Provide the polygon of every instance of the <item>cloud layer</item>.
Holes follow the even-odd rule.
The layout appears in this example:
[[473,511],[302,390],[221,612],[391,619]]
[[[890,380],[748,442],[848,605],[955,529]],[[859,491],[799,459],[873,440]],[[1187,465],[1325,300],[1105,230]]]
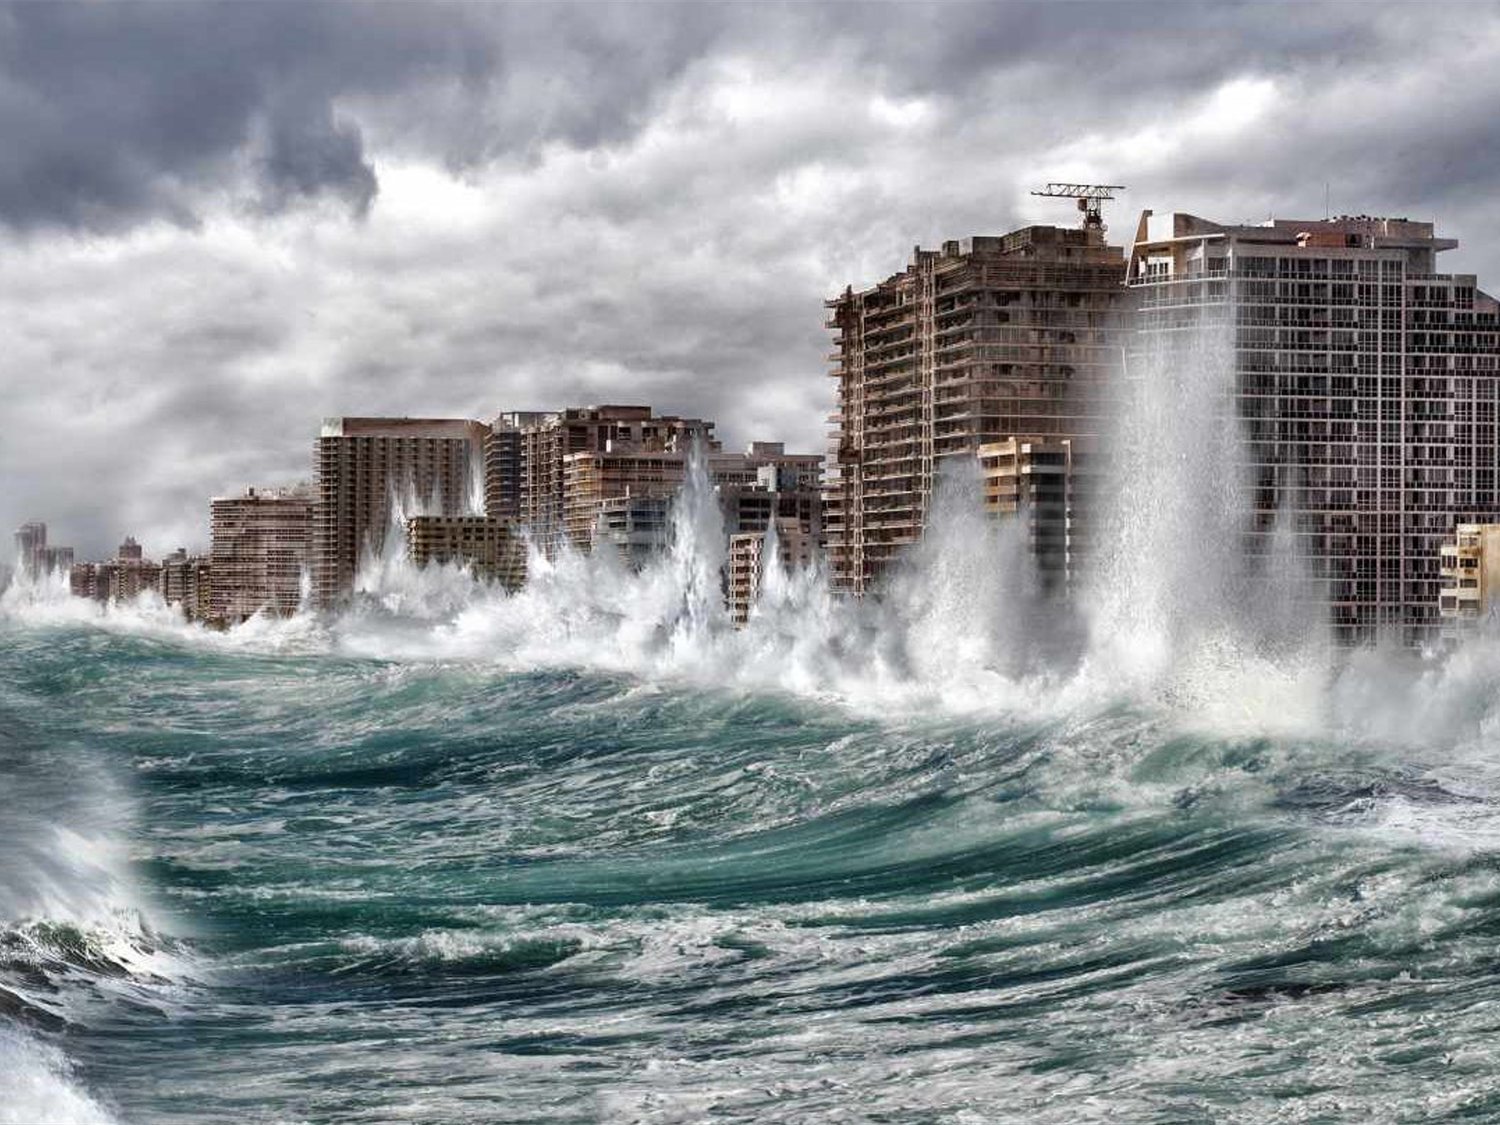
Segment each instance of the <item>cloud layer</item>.
[[1446,263],[1500,287],[1500,247],[1486,205],[1500,171],[1492,107],[1500,90],[1500,11],[1492,6],[1110,3],[957,5],[39,5],[0,7],[0,376],[0,528],[37,517],[93,555],[133,532],[154,552],[205,543],[208,495],[306,476],[319,418],[338,413],[468,414],[598,401],[640,401],[717,418],[728,441],[778,437],[818,450],[831,398],[821,300],[847,283],[868,284],[902,267],[912,246],[1037,221],[1072,222],[1070,209],[1026,194],[1049,178],[1128,183],[1110,218],[1123,238],[1140,207],[1189,210],[1230,221],[1322,212],[1326,189],[1335,210],[1427,216],[1465,244]]

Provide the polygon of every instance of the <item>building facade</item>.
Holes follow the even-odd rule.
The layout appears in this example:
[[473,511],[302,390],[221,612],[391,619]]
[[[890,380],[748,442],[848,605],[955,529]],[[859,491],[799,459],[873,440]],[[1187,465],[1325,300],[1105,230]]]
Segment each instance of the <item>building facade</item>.
[[[578,524],[580,503],[569,498],[569,457],[583,453],[605,455],[637,454],[647,458],[659,455],[684,456],[698,442],[707,450],[717,450],[712,422],[669,415],[657,416],[648,405],[604,405],[568,409],[544,415],[539,422],[519,426],[519,518],[543,550],[550,553],[566,541],[578,543],[582,534]],[[621,461],[598,472],[625,475],[637,472],[643,479],[655,471],[647,464],[633,469]],[[619,495],[600,485],[594,501]],[[503,494],[497,475],[496,495]]]
[[422,516],[407,519],[406,529],[409,557],[415,566],[424,567],[430,564],[455,564],[469,568],[477,578],[515,589],[524,583],[526,574],[526,546],[515,522],[483,516]]
[[280,490],[247,489],[243,496],[213,499],[211,503],[211,586],[209,619],[230,626],[262,612],[275,616],[291,616],[302,604],[304,574],[311,574],[315,494],[311,488],[304,486]]
[[939,251],[916,249],[907,269],[864,291],[849,289],[827,303],[836,346],[830,358],[838,385],[825,496],[824,531],[834,583],[859,594],[874,584],[900,550],[921,536],[939,469],[945,458],[974,455],[980,446],[1013,438],[1056,439],[1096,435],[1107,411],[1108,374],[1116,364],[1125,311],[1125,252],[1106,243],[1101,228],[1068,229],[1036,225],[999,236],[945,242]]
[[1440,592],[1439,609],[1442,639],[1448,643],[1460,642],[1483,628],[1492,628],[1500,608],[1500,523],[1486,524],[1461,524],[1456,527],[1451,540],[1440,547],[1440,572],[1443,582]]
[[317,478],[313,544],[315,601],[321,606],[333,606],[351,593],[362,557],[382,551],[396,511],[405,508],[404,515],[477,515],[484,483],[485,446],[492,429],[479,421],[455,419],[381,418],[336,418],[325,421],[316,449]]
[[1049,594],[1070,594],[1080,585],[1089,551],[1087,538],[1093,506],[1093,442],[1086,438],[1026,441],[1015,439],[983,445],[978,449],[983,487],[983,502],[986,512],[1004,518],[1021,520],[1042,590]]
[[[729,538],[725,580],[726,600],[731,619],[739,626],[746,623],[761,592],[767,567],[769,541],[766,529],[755,532],[748,531],[731,534]],[[783,569],[787,573],[812,564],[817,548],[816,538],[808,532],[805,521],[797,518],[778,518],[776,522],[775,549]]]
[[1500,520],[1500,448],[1496,439],[1500,305],[1478,289],[1474,275],[1436,273],[1436,254],[1457,244],[1435,235],[1433,223],[1361,216],[1324,220],[1279,220],[1260,226],[1229,226],[1183,214],[1157,216],[1146,211],[1138,227],[1128,275],[1142,347],[1184,330],[1219,330],[1231,336],[1235,402],[1245,431],[1243,462],[1253,484],[1257,532],[1268,533],[1280,511],[1295,512],[1297,550],[1329,604],[1335,638],[1349,644],[1388,634],[1416,647],[1438,638],[1441,545],[1456,523]]

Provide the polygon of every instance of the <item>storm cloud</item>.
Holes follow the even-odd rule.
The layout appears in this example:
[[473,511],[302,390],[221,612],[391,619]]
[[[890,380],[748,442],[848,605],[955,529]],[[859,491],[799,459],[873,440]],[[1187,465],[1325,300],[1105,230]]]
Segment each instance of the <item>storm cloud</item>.
[[1139,208],[1187,210],[1230,221],[1348,211],[1428,217],[1463,244],[1444,264],[1500,286],[1500,247],[1489,210],[1500,168],[1493,108],[1500,93],[1500,9],[1490,5],[1107,3],[690,5],[18,4],[0,9],[0,526],[40,517],[92,555],[134,532],[153,552],[204,544],[209,495],[307,476],[319,418],[341,412],[467,415],[596,401],[639,401],[716,418],[729,442],[771,437],[819,450],[831,398],[821,300],[849,283],[866,285],[904,266],[911,246],[1038,221],[1072,222],[1068,207],[1027,194],[1051,178],[1129,184],[1109,215],[1116,237],[1128,237]]

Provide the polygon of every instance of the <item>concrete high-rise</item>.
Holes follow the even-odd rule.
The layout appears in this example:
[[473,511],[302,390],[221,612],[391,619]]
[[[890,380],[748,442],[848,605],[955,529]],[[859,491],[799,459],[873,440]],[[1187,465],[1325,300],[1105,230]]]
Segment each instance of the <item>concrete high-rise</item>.
[[1440,547],[1456,523],[1493,523],[1500,515],[1496,410],[1500,402],[1500,304],[1478,289],[1474,275],[1437,273],[1436,255],[1457,243],[1435,235],[1433,223],[1362,216],[1322,220],[1279,220],[1262,225],[1224,225],[1186,214],[1156,215],[1148,211],[1141,217],[1128,269],[1140,348],[1188,330],[1222,331],[1232,349],[1234,396],[1244,429],[1242,465],[1253,483],[1257,530],[1268,533],[1280,511],[1294,513],[1297,549],[1329,604],[1336,639],[1351,644],[1385,633],[1415,646],[1435,640],[1439,621]]
[[838,406],[832,422],[829,476],[825,493],[825,533],[833,579],[841,587],[858,593],[870,588],[900,550],[921,536],[940,466],[946,458],[975,455],[980,446],[1010,439],[1057,439],[1096,435],[1106,411],[1107,375],[1116,364],[1125,304],[1123,250],[1107,244],[1101,227],[1079,229],[1033,226],[1009,234],[945,242],[940,250],[916,249],[907,268],[870,289],[846,292],[827,302],[835,343],[832,374],[838,381]]
[[326,420],[316,448],[317,500],[314,515],[314,592],[318,605],[331,606],[352,592],[361,557],[382,551],[395,508],[404,507],[406,516],[418,514],[455,516],[476,513],[483,500],[485,443],[492,429],[479,421],[453,419],[387,418],[335,418]]
[[[214,499],[211,503],[211,532],[209,620],[230,626],[262,612],[277,616],[290,616],[302,602],[303,578],[312,566],[314,492],[309,486],[280,490],[248,489],[242,496]],[[169,560],[167,574],[183,584],[183,598],[197,573],[184,551],[176,569]]]

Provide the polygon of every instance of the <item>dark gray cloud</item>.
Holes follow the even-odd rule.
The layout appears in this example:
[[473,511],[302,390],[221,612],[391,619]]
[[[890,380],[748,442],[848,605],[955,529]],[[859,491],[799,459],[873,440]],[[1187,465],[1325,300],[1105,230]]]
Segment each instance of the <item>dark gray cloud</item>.
[[1494,5],[1121,3],[894,4],[15,4],[0,9],[0,406],[0,528],[40,516],[93,553],[134,531],[155,551],[205,539],[208,495],[305,476],[320,416],[341,413],[466,414],[631,399],[716,418],[729,442],[778,437],[817,450],[830,400],[822,299],[847,283],[868,284],[902,267],[913,244],[1073,217],[1067,206],[1029,198],[1026,190],[1054,177],[1129,183],[1110,215],[1116,236],[1129,235],[1137,207],[1187,210],[1232,221],[1322,212],[1325,182],[1336,209],[1430,217],[1465,244],[1448,265],[1500,283],[1500,248],[1487,207],[1500,175],[1492,108],[1500,91],[1500,13]]

